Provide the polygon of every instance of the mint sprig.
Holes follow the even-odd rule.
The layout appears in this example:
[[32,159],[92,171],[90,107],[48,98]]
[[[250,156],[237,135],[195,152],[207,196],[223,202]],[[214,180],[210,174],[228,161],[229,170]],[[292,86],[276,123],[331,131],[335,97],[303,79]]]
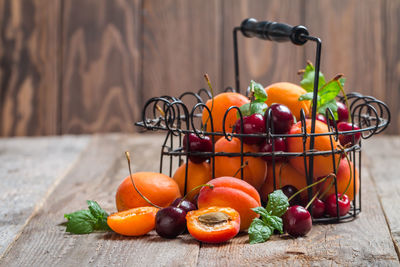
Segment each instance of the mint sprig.
[[[343,88],[345,80],[341,75],[336,76],[335,78],[330,81],[326,83],[324,75],[319,71],[319,78],[317,102],[317,112],[324,115],[326,114],[326,109],[329,108],[332,110],[335,120],[338,119],[336,99],[340,92],[344,92]],[[303,79],[300,83],[303,88],[308,92],[300,96],[298,100],[301,101],[308,100],[312,100],[314,96],[313,91],[314,85],[315,69],[313,65],[309,61],[304,71],[302,71],[303,75]]]
[[268,195],[268,202],[266,208],[262,207],[258,207],[251,209],[255,212],[260,215],[260,218],[254,218],[248,230],[250,244],[262,243],[268,240],[275,230],[282,234],[283,232],[283,222],[281,218],[286,211],[289,206],[288,198],[286,196],[281,190],[276,190]]
[[[245,104],[240,107],[239,108],[242,114],[242,116],[249,116],[253,114],[258,113],[264,115],[265,112],[268,107],[268,106],[265,102],[268,98],[268,96],[264,88],[261,84],[251,80],[249,88],[249,93],[250,103]],[[240,117],[238,111],[237,115],[238,119]]]
[[94,231],[106,231],[110,230],[109,225],[108,227],[107,221],[108,213],[100,207],[98,203],[94,201],[88,200],[87,202],[88,206],[88,210],[81,210],[67,214],[64,214],[64,216],[68,221],[66,224],[66,232],[69,232],[73,234],[88,234]]

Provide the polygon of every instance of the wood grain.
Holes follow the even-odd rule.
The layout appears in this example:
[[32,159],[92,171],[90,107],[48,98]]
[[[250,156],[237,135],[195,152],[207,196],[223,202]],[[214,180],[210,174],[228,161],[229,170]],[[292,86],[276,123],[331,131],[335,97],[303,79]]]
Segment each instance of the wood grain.
[[368,139],[364,147],[368,152],[366,155],[368,168],[372,175],[374,184],[378,193],[379,199],[392,235],[393,241],[400,260],[400,218],[399,209],[397,205],[400,201],[400,182],[398,172],[398,163],[400,156],[400,139],[397,137],[379,137],[373,140]]
[[[246,38],[239,31],[238,38],[239,62],[241,81],[241,91],[244,93],[249,83],[252,79],[257,81],[266,86],[275,82],[285,81],[300,82],[297,71],[303,67],[305,63],[304,56],[304,47],[296,46],[289,42],[285,43],[278,43],[252,38]],[[222,15],[223,19],[223,72],[222,74],[224,86],[235,86],[234,75],[233,42],[232,31],[234,27],[239,26],[244,19],[252,17],[260,21],[266,20],[287,23],[293,25],[297,25],[302,24],[302,1],[279,0],[267,1],[258,0],[256,1],[236,1],[223,0],[224,7]]]
[[78,158],[83,149],[87,146],[89,140],[89,136],[82,136],[78,137],[70,136],[62,137],[20,138],[4,139],[0,139],[0,218],[0,256],[4,253],[7,248],[22,230],[34,211],[40,208],[49,191],[61,180]]
[[60,6],[60,0],[29,0],[25,1],[18,0],[14,1],[0,1],[0,53],[0,136],[59,134],[59,113],[58,100],[59,88],[58,84],[59,78],[59,18],[58,13]]
[[72,1],[64,1],[62,31],[63,44],[62,55],[63,59],[62,96],[61,102],[62,108],[62,133],[85,133],[122,131],[129,132],[133,131],[133,122],[139,118],[140,108],[140,79],[141,75],[140,40],[140,0],[129,1],[125,0],[116,1],[98,0],[84,1],[76,0]]
[[216,92],[222,91],[221,76],[222,63],[221,58],[222,38],[221,27],[222,23],[221,12],[221,0],[202,1],[198,0],[187,1],[183,0],[174,0],[154,1],[144,0],[143,5],[143,70],[142,99],[146,100],[152,97],[165,95],[178,96],[182,93],[188,91],[196,91],[207,86],[203,76],[207,72]]
[[87,235],[70,235],[65,232],[65,227],[59,225],[64,221],[63,214],[87,207],[84,200],[91,199],[98,201],[100,205],[110,212],[115,212],[115,203],[114,196],[116,189],[120,183],[128,174],[124,151],[131,151],[133,167],[133,171],[157,171],[158,167],[159,150],[163,137],[155,135],[138,137],[132,136],[108,135],[106,136],[96,136],[89,145],[88,149],[82,155],[78,164],[69,172],[32,219],[12,248],[0,261],[0,266],[83,266],[87,265],[104,266],[124,265],[137,266],[147,266],[158,265],[173,266],[180,265],[184,259],[185,265],[194,266],[197,259],[199,247],[198,242],[187,236],[172,240],[163,239],[153,232],[146,236],[138,238],[125,238],[116,234],[106,233],[98,233]]

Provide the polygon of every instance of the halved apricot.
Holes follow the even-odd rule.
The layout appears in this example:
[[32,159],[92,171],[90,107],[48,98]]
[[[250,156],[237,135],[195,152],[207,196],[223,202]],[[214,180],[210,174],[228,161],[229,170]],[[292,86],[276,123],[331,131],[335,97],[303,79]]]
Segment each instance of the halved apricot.
[[149,232],[154,229],[155,225],[155,216],[159,209],[154,207],[148,207],[143,207],[135,208],[115,213],[111,215],[107,218],[107,223],[113,231],[122,235],[129,236],[140,236],[145,234]]
[[196,239],[203,242],[212,243],[218,243],[225,242],[231,239],[238,234],[240,227],[240,217],[239,213],[235,210],[231,208],[225,207],[216,207],[211,207],[201,209],[192,211],[190,211],[186,216],[188,232]]

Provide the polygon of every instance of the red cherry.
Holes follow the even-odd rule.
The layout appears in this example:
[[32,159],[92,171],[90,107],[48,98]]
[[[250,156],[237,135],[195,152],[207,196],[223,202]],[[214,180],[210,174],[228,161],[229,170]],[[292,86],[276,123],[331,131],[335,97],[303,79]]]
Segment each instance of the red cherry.
[[341,102],[336,102],[338,108],[337,109],[338,118],[337,122],[346,122],[348,121],[349,113],[348,109],[347,109],[346,105]]
[[272,104],[267,110],[265,114],[265,118],[266,120],[270,109],[271,111],[272,120],[274,131],[274,133],[280,134],[284,134],[288,132],[293,124],[294,120],[293,115],[289,108],[286,106],[282,104]]
[[[360,139],[361,135],[360,131],[356,133],[352,134],[343,134],[339,135],[339,140],[342,146],[343,145],[349,144],[353,145],[358,143]],[[353,130],[353,124],[346,122],[339,122],[337,126],[339,132],[340,131],[349,131]],[[360,129],[358,126],[354,125],[354,130],[358,130]],[[354,137],[354,143],[353,140],[353,135]]]
[[165,238],[174,238],[181,234],[185,231],[186,227],[186,213],[183,209],[171,206],[169,206],[158,211],[156,215],[156,224],[155,229],[158,235]]
[[[337,199],[336,194],[330,194],[325,201],[326,208],[326,212],[329,216],[333,217],[337,217],[337,205],[336,201]],[[339,216],[343,216],[345,215],[349,212],[350,208],[350,202],[348,197],[346,194],[340,195],[342,194],[338,194],[339,198],[338,200],[339,208]]]
[[[298,192],[298,189],[295,187],[291,185],[287,185],[281,188],[282,192],[289,198],[293,195]],[[301,205],[301,199],[299,194],[294,197],[294,198],[290,200],[289,204],[291,205],[289,206]]]
[[[171,204],[171,206],[181,208],[182,209],[187,213],[190,211],[195,210],[197,209],[196,205],[188,200],[184,199],[183,201],[182,198],[176,198]],[[178,206],[179,204],[179,207]]]
[[325,213],[325,203],[321,200],[317,198],[313,201],[312,208],[312,214],[313,218],[321,218]]
[[[274,151],[277,152],[281,151],[283,152],[287,151],[285,139],[279,137],[273,139],[274,145]],[[272,143],[270,139],[269,143],[266,139],[260,146],[260,152],[264,152],[262,153],[268,152],[272,152]],[[261,158],[267,161],[272,161],[272,156],[264,156]],[[276,156],[275,159],[276,160],[282,160],[285,158],[283,157]]]
[[294,237],[303,236],[307,234],[311,229],[312,225],[312,221],[310,213],[303,207],[298,205],[294,206],[292,206],[288,208],[288,209],[282,217],[283,221],[284,230],[290,235]]
[[316,120],[318,120],[325,123],[326,125],[327,123],[327,121],[324,115],[318,113],[316,116]]
[[[187,152],[212,152],[212,144],[211,140],[209,136],[204,136],[201,138],[194,133],[185,134],[185,135],[183,139],[183,149]],[[188,158],[194,163],[199,163],[203,162],[209,158],[209,156],[192,155]],[[187,143],[189,140],[189,150],[187,147]]]
[[[262,134],[266,132],[264,116],[260,114],[256,113],[252,114],[253,115],[243,117],[243,134]],[[243,137],[243,142],[250,145],[257,144],[263,141],[264,137]],[[239,134],[241,133],[241,123],[240,119],[238,119],[235,124],[235,132]]]

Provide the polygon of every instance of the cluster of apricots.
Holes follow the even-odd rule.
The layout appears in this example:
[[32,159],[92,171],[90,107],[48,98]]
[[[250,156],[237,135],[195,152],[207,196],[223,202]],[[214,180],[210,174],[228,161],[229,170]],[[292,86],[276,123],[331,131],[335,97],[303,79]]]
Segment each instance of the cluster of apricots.
[[[188,155],[188,162],[178,167],[172,178],[159,173],[141,172],[128,176],[119,186],[116,196],[116,204],[119,212],[109,216],[108,223],[111,229],[120,234],[134,236],[144,235],[153,229],[162,237],[173,238],[187,230],[195,238],[200,241],[213,243],[224,242],[232,238],[239,232],[248,229],[253,220],[260,216],[252,210],[267,201],[268,195],[276,189],[280,189],[289,197],[307,186],[306,171],[309,167],[307,158],[303,156],[283,156],[281,152],[290,152],[294,155],[310,149],[310,141],[308,137],[304,145],[302,134],[305,128],[307,133],[311,133],[311,120],[306,118],[306,126],[299,121],[302,109],[307,117],[310,113],[310,101],[300,101],[299,97],[307,92],[293,83],[282,82],[271,85],[264,89],[268,97],[265,102],[267,108],[261,112],[251,112],[240,115],[233,109],[227,114],[228,109],[245,105],[252,105],[253,100],[234,92],[227,92],[216,95],[206,103],[208,110],[204,109],[202,117],[205,133],[202,137],[190,132],[183,137],[183,149]],[[339,198],[347,197],[348,201],[352,201],[359,190],[359,180],[358,173],[353,164],[346,155],[337,153],[332,161],[332,154],[314,156],[313,178],[318,185],[317,191],[319,195],[311,205],[316,205],[320,202],[333,202],[327,198]],[[339,150],[350,143],[358,142],[359,136],[354,134],[336,141],[325,134],[314,138],[314,151],[326,151]],[[328,133],[331,129],[323,115],[318,117],[315,126],[315,132],[321,134]],[[300,205],[305,206],[309,200],[305,189],[290,201],[291,206]],[[338,106],[344,107],[344,112],[338,109],[339,117],[338,123],[347,123],[348,113],[346,106],[338,102]],[[336,168],[337,197],[330,178]],[[286,137],[264,138],[269,131]],[[235,132],[234,137],[225,138],[223,132]],[[335,215],[324,210],[321,214]],[[211,178],[213,165],[215,178]],[[214,138],[210,138],[210,132],[214,132]],[[241,153],[247,154],[241,158]]]

